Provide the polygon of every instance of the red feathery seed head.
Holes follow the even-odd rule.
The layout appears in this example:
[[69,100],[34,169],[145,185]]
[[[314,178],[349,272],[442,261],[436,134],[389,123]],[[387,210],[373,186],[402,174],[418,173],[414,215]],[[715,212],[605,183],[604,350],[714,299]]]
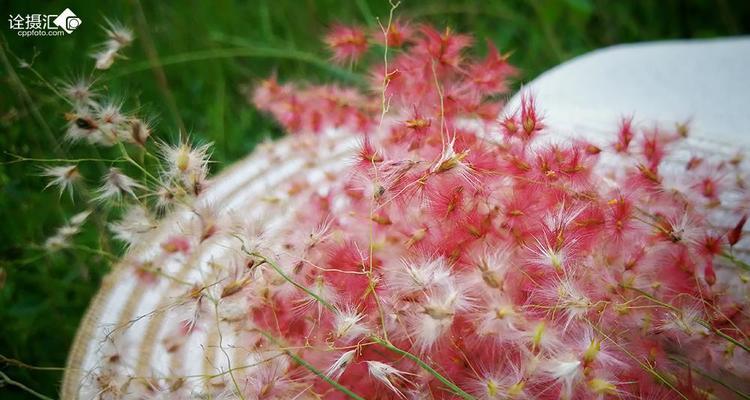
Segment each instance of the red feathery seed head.
[[537,158],[536,163],[538,170],[538,175],[535,179],[546,181],[554,181],[564,177],[572,185],[582,184],[587,182],[588,174],[596,160],[594,156],[586,151],[585,147],[581,144],[577,144],[570,147],[563,147],[555,145],[537,151]]
[[361,143],[359,151],[357,157],[358,162],[362,164],[366,168],[368,168],[374,164],[382,162],[384,159],[382,154],[375,149],[372,143],[368,137],[365,137]]
[[423,136],[432,125],[432,120],[426,117],[421,113],[415,107],[411,115],[408,119],[404,121],[404,126],[414,133],[411,135],[418,136]]
[[585,152],[591,155],[597,155],[601,153],[602,149],[599,147],[595,145],[588,143],[585,144]]
[[665,154],[665,141],[658,129],[654,129],[651,131],[647,132],[643,135],[642,150],[643,155],[646,160],[648,165],[653,169],[661,163]]
[[709,257],[706,261],[704,268],[704,280],[709,286],[713,286],[716,282],[716,278],[717,279],[713,264],[713,259]]
[[520,117],[521,129],[523,134],[524,140],[529,140],[542,130],[544,126],[542,123],[542,119],[537,113],[535,102],[533,96],[529,95],[523,95],[521,102]]
[[685,170],[689,171],[697,169],[703,162],[703,158],[696,156],[692,156],[688,162],[687,161]]
[[388,47],[399,48],[409,43],[413,40],[414,30],[409,22],[394,20],[389,26],[385,27],[385,35],[382,30],[378,30],[375,35],[379,43],[386,45],[386,43]]
[[520,123],[516,117],[516,113],[504,116],[501,120],[500,124],[504,135],[509,138],[515,136],[520,130]]
[[660,190],[662,187],[662,177],[659,173],[657,166],[650,166],[643,164],[637,164],[637,171],[633,171],[630,175],[634,178],[633,182],[637,186],[654,190]]
[[506,85],[508,78],[517,75],[516,69],[509,64],[507,60],[507,56],[502,55],[494,45],[489,40],[487,44],[488,50],[488,55],[484,61],[468,66],[468,73],[473,89],[483,96],[489,96],[507,91]]
[[718,183],[715,179],[710,177],[707,177],[702,179],[698,185],[700,188],[700,192],[706,199],[713,200],[718,200],[719,196]]
[[514,143],[502,152],[501,155],[505,162],[505,169],[513,175],[516,176],[521,176],[528,175],[532,168],[533,163],[530,152],[527,147],[516,143]]
[[463,185],[454,186],[453,182],[445,180],[437,185],[433,185],[427,192],[427,202],[430,211],[435,217],[451,223],[458,223],[461,218],[457,216],[464,215],[465,209],[465,199],[469,194]]
[[285,128],[293,133],[319,133],[326,127],[348,128],[357,132],[364,132],[375,122],[372,117],[377,103],[375,99],[368,99],[352,89],[343,89],[337,86],[323,86],[301,89],[291,85],[279,86],[272,78],[263,82],[255,92],[253,96],[253,103],[260,109],[268,112],[274,116]]
[[718,255],[722,252],[721,239],[720,237],[710,233],[706,233],[701,242],[701,251],[704,255],[709,256],[713,256]]
[[742,237],[743,231],[744,226],[748,218],[748,215],[743,215],[733,229],[728,232],[727,236],[727,240],[730,246],[734,246],[739,242]]
[[448,28],[442,33],[429,26],[422,26],[420,30],[423,35],[415,44],[415,51],[417,55],[425,53],[432,59],[436,61],[443,66],[457,68],[462,61],[462,51],[471,45],[474,39],[467,35],[457,34]]
[[628,152],[630,144],[634,137],[633,129],[632,125],[633,117],[628,117],[626,118],[622,118],[620,122],[620,127],[618,131],[617,141],[614,144],[614,148],[616,152],[620,153],[624,153]]
[[335,61],[341,63],[355,61],[359,60],[363,54],[368,50],[368,41],[365,32],[362,28],[337,24],[332,27],[325,38],[325,42],[333,52],[333,57]]
[[289,89],[279,84],[275,76],[271,76],[260,83],[252,93],[252,102],[258,109],[266,109],[268,108],[281,97],[288,96]]
[[477,103],[468,104],[465,108],[468,113],[475,115],[487,124],[491,124],[497,122],[497,116],[500,115],[505,103],[500,101],[492,102],[482,102],[478,97],[475,99]]

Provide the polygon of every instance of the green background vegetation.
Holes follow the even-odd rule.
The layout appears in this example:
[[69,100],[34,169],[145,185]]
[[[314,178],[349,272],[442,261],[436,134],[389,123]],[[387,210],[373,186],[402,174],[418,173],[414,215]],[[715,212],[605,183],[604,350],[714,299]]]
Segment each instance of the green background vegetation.
[[[39,176],[41,162],[14,162],[19,157],[40,158],[118,157],[109,150],[63,142],[65,106],[41,79],[21,64],[28,63],[45,79],[56,85],[60,80],[89,75],[93,69],[92,50],[104,38],[101,28],[106,18],[119,20],[134,28],[137,40],[125,53],[130,59],[117,61],[112,69],[99,76],[98,87],[124,100],[127,109],[155,118],[155,136],[175,140],[181,126],[200,142],[215,142],[213,172],[246,155],[262,139],[283,134],[270,119],[257,113],[246,101],[247,88],[275,72],[281,80],[303,79],[315,82],[342,80],[362,71],[331,68],[319,38],[333,21],[376,26],[375,17],[387,18],[388,5],[385,0],[365,0],[143,1],[110,2],[71,0],[63,1],[2,1],[0,14],[56,14],[69,6],[84,22],[71,36],[22,38],[10,31],[6,20],[2,32],[2,51],[9,64],[0,63],[0,294],[0,356],[0,371],[48,396],[56,397],[65,357],[84,310],[112,261],[97,252],[121,253],[123,249],[102,235],[92,222],[75,241],[79,248],[47,254],[38,247],[69,217],[87,207],[80,199],[57,195],[55,190],[44,191],[45,180]],[[653,1],[576,0],[556,1],[462,1],[452,0],[428,1],[405,0],[395,13],[401,18],[427,22],[474,34],[478,38],[477,54],[485,53],[484,37],[492,41],[524,72],[517,85],[568,59],[596,48],[622,43],[677,38],[696,38],[747,34],[750,30],[750,2],[740,0],[688,1],[667,0]],[[100,162],[81,165],[91,187],[107,165]],[[10,386],[0,387],[1,399],[27,398],[31,395]],[[145,49],[152,45],[161,61],[159,68],[151,68]],[[36,370],[6,360],[13,359],[52,370]],[[156,71],[163,71],[167,83],[160,83]]]

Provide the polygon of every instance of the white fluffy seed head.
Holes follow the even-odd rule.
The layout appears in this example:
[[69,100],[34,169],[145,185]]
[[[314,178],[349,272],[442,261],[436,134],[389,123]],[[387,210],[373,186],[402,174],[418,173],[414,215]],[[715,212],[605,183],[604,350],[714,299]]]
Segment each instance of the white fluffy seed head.
[[105,28],[105,32],[110,40],[117,42],[119,47],[124,47],[129,45],[133,41],[134,37],[132,30],[123,24],[118,21],[113,21],[107,20],[107,28]]
[[511,373],[506,375],[492,374],[484,374],[480,377],[472,381],[469,387],[470,392],[479,399],[484,400],[509,399],[519,399],[528,398],[525,389],[525,382],[523,378]]
[[529,247],[529,249],[532,254],[531,260],[538,264],[551,268],[557,271],[562,271],[567,266],[568,256],[567,248],[563,246],[553,246],[547,239],[541,240],[537,238],[534,246]]
[[115,236],[115,238],[124,242],[129,245],[136,243],[144,234],[156,228],[157,224],[147,209],[139,205],[130,207],[119,221],[108,224],[109,229]]
[[429,291],[417,311],[408,322],[410,330],[409,335],[413,338],[415,345],[421,353],[428,351],[448,332],[453,323],[456,313],[468,310],[471,306],[471,300],[466,295],[464,290],[451,282],[444,287],[437,287]]
[[410,383],[406,376],[414,374],[412,374],[399,370],[387,364],[376,361],[366,361],[369,374],[377,380],[381,382],[400,398],[405,399],[407,398],[400,389],[395,386],[400,382]]
[[67,224],[60,227],[55,234],[47,239],[44,244],[45,249],[51,252],[59,250],[68,247],[71,243],[74,236],[79,233],[83,224],[91,213],[91,211],[88,210],[78,213],[71,217]]
[[583,376],[582,362],[576,357],[570,354],[566,354],[558,357],[547,360],[543,363],[542,368],[543,372],[549,376],[553,380],[561,383],[561,398],[567,399],[571,398],[574,386]]
[[92,82],[85,78],[80,78],[63,83],[63,94],[76,105],[81,106],[88,105],[95,95],[92,89]]
[[95,68],[102,70],[107,70],[112,66],[116,58],[121,57],[120,51],[125,47],[129,46],[133,40],[133,34],[131,30],[118,22],[107,21],[108,26],[104,28],[108,38],[100,47],[99,51],[95,52],[92,56],[96,61]]
[[478,321],[477,334],[483,337],[491,338],[496,341],[503,342],[518,340],[521,336],[522,332],[520,329],[524,322],[524,318],[514,304],[502,294],[496,294],[486,299],[483,307],[476,311],[475,318]]
[[676,311],[672,311],[667,314],[665,319],[659,324],[659,328],[675,337],[678,341],[693,340],[710,335],[709,329],[704,326],[702,317],[703,313],[698,306],[690,306]]
[[567,330],[571,322],[584,317],[589,310],[593,307],[592,301],[568,279],[562,279],[557,287],[557,303],[559,307],[564,314],[566,319],[563,330]]
[[369,328],[362,322],[365,316],[352,307],[348,307],[336,313],[334,320],[334,325],[333,334],[336,339],[340,339],[345,342],[349,342],[356,339],[369,332]]
[[119,200],[125,195],[136,197],[135,192],[136,189],[142,189],[145,187],[125,174],[119,168],[111,168],[104,177],[102,186],[97,191],[96,201],[103,201],[112,199]]
[[63,165],[59,166],[48,167],[43,170],[42,175],[51,179],[45,187],[45,189],[54,186],[58,187],[60,196],[67,190],[72,198],[75,184],[80,181],[82,177],[80,173],[77,165]]
[[512,265],[511,254],[509,250],[504,248],[493,248],[487,247],[475,258],[474,263],[476,267],[474,273],[473,281],[483,287],[494,289],[502,290],[506,274]]
[[175,182],[187,188],[190,188],[197,183],[204,182],[208,175],[208,165],[211,154],[210,151],[212,144],[208,143],[195,147],[184,140],[180,140],[179,144],[172,145],[165,143],[159,143],[159,152],[163,161],[162,166],[162,176],[166,181]]
[[353,349],[344,353],[325,371],[325,375],[330,378],[337,380],[345,371],[347,366],[349,365],[356,355],[357,349]]
[[387,282],[388,287],[397,295],[408,295],[416,293],[424,292],[432,288],[442,286],[448,284],[452,281],[451,271],[445,259],[441,258],[436,258],[420,261],[402,260],[401,265],[395,266],[388,271]]

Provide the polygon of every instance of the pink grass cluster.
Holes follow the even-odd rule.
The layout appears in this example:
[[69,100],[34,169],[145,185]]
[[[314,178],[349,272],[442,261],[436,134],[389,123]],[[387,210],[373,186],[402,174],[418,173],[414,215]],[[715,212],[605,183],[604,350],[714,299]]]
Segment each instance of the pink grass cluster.
[[[606,398],[689,399],[731,398],[750,388],[750,333],[747,236],[743,231],[749,204],[746,162],[740,156],[727,158],[684,151],[687,126],[640,128],[629,118],[613,128],[609,147],[557,137],[529,95],[518,109],[503,109],[502,100],[516,71],[491,44],[484,60],[465,56],[473,38],[447,30],[400,25],[383,30],[399,38],[387,64],[371,68],[372,86],[368,93],[353,88],[280,84],[273,78],[259,85],[253,103],[274,115],[291,133],[315,133],[340,127],[360,136],[360,148],[347,174],[338,178],[331,189],[314,195],[294,221],[299,230],[277,245],[285,250],[268,253],[267,247],[247,245],[248,266],[273,265],[277,279],[261,293],[248,293],[251,323],[272,338],[260,337],[259,344],[297,349],[294,354],[306,363],[291,363],[287,370],[270,370],[263,378],[266,398],[284,398],[283,385],[267,386],[276,377],[303,381],[324,398],[347,398],[344,388],[365,399],[532,398],[595,399]],[[339,59],[359,57],[366,48],[360,28],[336,27],[327,39]]]
[[[84,81],[63,88],[72,103],[67,138],[121,149],[123,160],[149,178],[138,182],[117,165],[109,168],[92,200],[104,206],[127,206],[122,218],[108,228],[132,248],[105,284],[108,305],[94,332],[87,316],[83,328],[89,355],[73,362],[67,384],[79,398],[404,399],[708,399],[747,398],[750,391],[750,240],[745,225],[750,209],[747,163],[742,156],[695,146],[688,125],[643,125],[628,117],[612,124],[610,137],[595,143],[559,134],[529,93],[515,109],[503,105],[516,70],[491,43],[483,58],[471,57],[472,36],[396,21],[373,33],[358,27],[336,26],[325,39],[338,61],[366,60],[368,51],[382,63],[369,68],[369,88],[281,83],[274,76],[258,85],[251,101],[296,136],[257,147],[265,166],[237,191],[208,178],[210,146],[157,143],[157,154],[149,153],[149,125],[93,92]],[[61,192],[86,184],[75,163],[43,170]],[[89,215],[88,211],[75,216],[44,244],[51,251],[66,249]],[[160,161],[152,174],[130,156],[126,143]],[[108,31],[113,50],[132,36]],[[175,211],[161,223],[155,218],[165,207]],[[335,140],[359,142],[354,150]],[[341,164],[342,153],[351,154],[346,167]]]

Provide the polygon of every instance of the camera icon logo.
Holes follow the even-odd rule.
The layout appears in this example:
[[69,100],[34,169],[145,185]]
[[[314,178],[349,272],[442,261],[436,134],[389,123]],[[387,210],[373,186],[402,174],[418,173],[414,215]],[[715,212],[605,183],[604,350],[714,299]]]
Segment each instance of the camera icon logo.
[[69,34],[73,32],[76,28],[80,26],[83,21],[75,15],[68,7],[63,12],[58,15],[53,21],[55,25],[56,25]]

